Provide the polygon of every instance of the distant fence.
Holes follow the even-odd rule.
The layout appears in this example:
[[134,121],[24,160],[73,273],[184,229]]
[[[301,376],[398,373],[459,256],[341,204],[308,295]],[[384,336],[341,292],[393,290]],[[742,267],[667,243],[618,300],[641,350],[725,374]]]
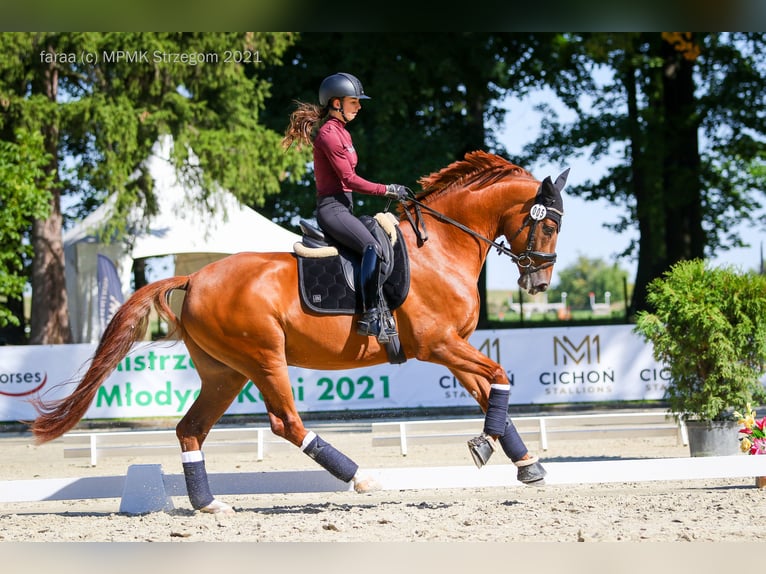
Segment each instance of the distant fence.
[[[513,417],[514,424],[525,441],[537,441],[542,450],[547,450],[551,440],[567,440],[608,439],[625,436],[634,437],[661,436],[673,437],[678,444],[688,445],[688,435],[683,421],[677,421],[668,414],[660,411],[534,416]],[[89,458],[91,466],[96,466],[102,457],[147,457],[179,453],[179,445],[174,430],[154,431],[92,431],[68,433],[59,440],[64,444],[64,458]],[[484,422],[482,418],[462,418],[373,422],[368,425],[355,423],[361,435],[370,434],[372,447],[398,446],[402,455],[406,456],[411,444],[448,443],[474,437],[480,433]],[[295,448],[291,443],[273,434],[268,427],[247,427],[229,428],[213,428],[205,441],[203,450],[207,453],[255,452],[256,461],[261,461],[267,452],[288,447]]]
[[[64,458],[89,457],[91,466],[96,466],[100,459],[106,457],[135,457],[161,455],[179,453],[180,449],[175,431],[166,430],[154,431],[98,431],[76,432],[65,434],[61,440],[64,444]],[[204,450],[208,453],[254,452],[257,461],[263,460],[265,453],[280,447],[294,447],[292,444],[275,435],[266,427],[243,427],[239,428],[213,428],[204,442]]]
[[[522,438],[537,440],[542,450],[548,450],[549,440],[581,440],[619,437],[674,436],[679,444],[688,445],[687,429],[683,421],[676,421],[669,414],[658,412],[634,412],[630,413],[618,413],[516,417],[512,420]],[[400,421],[372,423],[372,446],[385,446],[398,445],[403,456],[407,456],[409,444],[448,442],[476,436],[483,426],[483,419],[453,419],[444,420]]]

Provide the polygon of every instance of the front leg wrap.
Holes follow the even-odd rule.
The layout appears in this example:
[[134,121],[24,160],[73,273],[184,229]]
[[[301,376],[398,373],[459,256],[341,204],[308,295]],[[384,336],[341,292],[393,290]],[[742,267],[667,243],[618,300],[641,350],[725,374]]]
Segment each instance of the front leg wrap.
[[204,457],[202,451],[188,451],[181,454],[184,473],[188,496],[193,508],[199,510],[208,506],[213,502],[214,498],[210,490],[208,478],[206,471]]
[[487,463],[494,451],[494,446],[493,442],[495,437],[502,437],[506,432],[508,416],[508,408],[510,393],[510,384],[491,384],[482,435],[468,441],[469,451],[477,467],[481,468]]
[[334,476],[339,479],[345,482],[350,482],[356,474],[359,468],[357,464],[330,444],[326,442],[313,432],[309,431],[303,440],[300,449]]
[[484,434],[491,436],[502,436],[506,430],[506,423],[508,416],[508,409],[510,394],[510,385],[506,384],[491,384],[487,409],[485,415],[484,429],[483,430]]
[[506,455],[515,463],[523,458],[527,454],[528,450],[511,419],[506,416],[505,430],[499,440],[501,446]]
[[545,484],[544,478],[547,473],[543,466],[539,461],[538,457],[534,456],[523,458],[528,455],[528,450],[518,432],[510,417],[508,417],[505,432],[499,440],[501,446],[506,454],[517,467],[517,480],[528,485],[536,485],[541,486]]

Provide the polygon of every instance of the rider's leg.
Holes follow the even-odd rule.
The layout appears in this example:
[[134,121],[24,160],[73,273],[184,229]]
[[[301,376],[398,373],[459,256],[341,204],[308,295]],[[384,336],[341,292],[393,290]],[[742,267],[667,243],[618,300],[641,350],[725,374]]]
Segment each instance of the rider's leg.
[[357,333],[366,336],[378,336],[381,332],[381,323],[379,310],[380,300],[380,248],[375,238],[367,228],[352,212],[350,197],[345,194],[338,194],[334,196],[320,198],[317,209],[317,220],[325,232],[338,242],[361,255],[361,294],[363,315],[357,326]]
[[362,256],[360,273],[362,308],[363,314],[357,324],[357,333],[365,336],[377,336],[381,333],[380,296],[380,259],[375,245],[368,245],[365,249]]

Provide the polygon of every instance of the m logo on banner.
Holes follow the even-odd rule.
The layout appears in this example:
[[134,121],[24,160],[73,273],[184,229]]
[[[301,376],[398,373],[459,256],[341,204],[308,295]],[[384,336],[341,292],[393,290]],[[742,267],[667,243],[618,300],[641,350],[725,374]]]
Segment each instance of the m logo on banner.
[[585,359],[586,364],[600,363],[600,340],[599,335],[593,336],[586,335],[577,345],[566,336],[553,338],[554,365],[565,365],[571,363],[578,364]]

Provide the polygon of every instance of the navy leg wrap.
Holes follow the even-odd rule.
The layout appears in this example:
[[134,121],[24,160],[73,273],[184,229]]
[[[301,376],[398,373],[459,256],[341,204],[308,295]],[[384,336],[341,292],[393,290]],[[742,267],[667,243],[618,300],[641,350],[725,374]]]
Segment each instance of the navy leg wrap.
[[510,385],[493,385],[491,387],[488,400],[488,406],[486,412],[483,432],[488,435],[495,436],[502,436],[506,430],[506,423],[508,415],[508,408],[510,393]]
[[[182,462],[187,490],[188,495],[193,508],[198,510],[209,505],[214,499],[210,489],[204,461],[201,451],[190,451],[193,452],[199,452],[199,455],[184,456],[186,459],[191,458],[197,460],[185,461],[182,457]],[[183,455],[189,455],[192,453],[183,453]]]
[[310,457],[334,476],[342,481],[347,482],[352,480],[358,469],[358,465],[330,444],[326,442],[310,431],[304,440],[304,445],[300,448]]
[[501,446],[506,455],[514,462],[515,462],[521,459],[527,454],[528,450],[518,432],[515,426],[509,418],[507,418],[505,432],[499,440]]

